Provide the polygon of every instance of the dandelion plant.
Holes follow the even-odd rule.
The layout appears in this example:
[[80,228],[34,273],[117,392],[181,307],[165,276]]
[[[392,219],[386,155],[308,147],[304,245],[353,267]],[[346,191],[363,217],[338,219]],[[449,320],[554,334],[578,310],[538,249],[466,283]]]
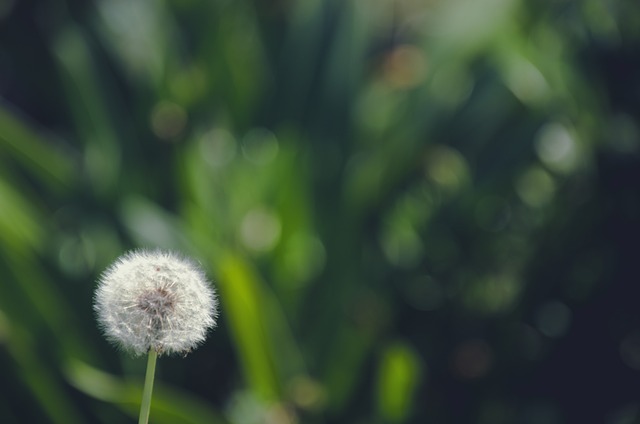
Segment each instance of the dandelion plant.
[[164,354],[186,354],[203,342],[208,331],[216,326],[218,303],[214,289],[200,268],[193,261],[172,252],[157,250],[152,251],[140,250],[128,253],[120,257],[101,275],[95,295],[94,307],[99,323],[107,338],[118,346],[138,356],[148,354],[148,360],[139,420],[139,424],[147,424],[149,416],[156,361],[158,356]]

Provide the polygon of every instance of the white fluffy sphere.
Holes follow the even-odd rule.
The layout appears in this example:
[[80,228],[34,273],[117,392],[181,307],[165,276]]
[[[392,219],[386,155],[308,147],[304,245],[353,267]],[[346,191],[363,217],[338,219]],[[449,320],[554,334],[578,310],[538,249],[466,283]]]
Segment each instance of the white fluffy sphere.
[[145,354],[152,349],[159,353],[187,353],[205,340],[207,332],[216,325],[218,302],[213,288],[201,269],[192,261],[171,252],[158,250],[151,251],[140,250],[127,253],[121,257],[101,275],[95,295],[94,308],[101,327],[108,338],[123,348],[139,355]]

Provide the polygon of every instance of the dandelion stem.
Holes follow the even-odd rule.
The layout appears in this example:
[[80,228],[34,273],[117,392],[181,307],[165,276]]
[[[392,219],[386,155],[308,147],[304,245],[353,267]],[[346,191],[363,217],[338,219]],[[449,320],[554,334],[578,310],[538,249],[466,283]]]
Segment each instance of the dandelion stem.
[[157,353],[155,349],[150,349],[148,355],[148,361],[147,366],[144,386],[141,406],[139,420],[139,424],[147,424],[149,419],[151,402],[154,379],[157,357]]

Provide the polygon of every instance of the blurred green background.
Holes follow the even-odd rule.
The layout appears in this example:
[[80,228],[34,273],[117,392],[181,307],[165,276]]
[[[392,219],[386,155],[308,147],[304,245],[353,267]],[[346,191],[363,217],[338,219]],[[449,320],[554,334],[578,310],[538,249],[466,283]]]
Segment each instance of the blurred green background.
[[97,277],[118,256],[131,248],[156,246],[179,250],[200,260],[219,291],[222,311],[219,326],[204,345],[185,358],[160,358],[152,415],[154,423],[279,424],[328,423],[629,424],[640,421],[640,288],[637,283],[640,248],[640,2],[619,0],[0,0],[0,423],[106,423],[135,422],[146,361],[115,350],[99,333],[91,307]]

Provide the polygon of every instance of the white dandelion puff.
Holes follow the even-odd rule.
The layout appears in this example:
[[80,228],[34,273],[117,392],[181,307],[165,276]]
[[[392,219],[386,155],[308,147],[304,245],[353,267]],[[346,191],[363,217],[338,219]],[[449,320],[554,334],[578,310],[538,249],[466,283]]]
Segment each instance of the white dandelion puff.
[[108,339],[125,349],[139,355],[153,351],[159,354],[165,353],[170,354],[174,353],[185,354],[203,342],[208,331],[216,325],[218,302],[214,289],[201,270],[194,262],[174,253],[160,250],[140,250],[130,252],[122,256],[101,275],[95,295],[94,307],[100,325]]

